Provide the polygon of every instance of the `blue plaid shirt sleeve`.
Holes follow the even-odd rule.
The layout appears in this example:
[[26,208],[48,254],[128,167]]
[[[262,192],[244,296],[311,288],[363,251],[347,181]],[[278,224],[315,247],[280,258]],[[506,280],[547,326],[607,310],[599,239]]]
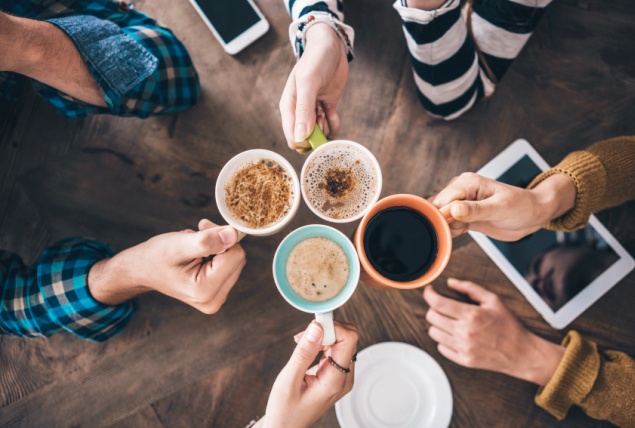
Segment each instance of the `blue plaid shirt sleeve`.
[[103,341],[119,333],[129,321],[136,308],[135,302],[130,301],[118,306],[109,306],[100,303],[91,296],[87,281],[89,271],[95,263],[114,254],[108,246],[97,241],[75,238],[69,238],[45,248],[35,266],[26,267],[18,255],[0,250],[0,333],[18,336],[32,337],[47,336],[66,330],[82,338],[98,342]]
[[[53,1],[31,0],[13,0],[4,5],[4,10],[19,16],[48,21],[64,31],[73,41],[86,62],[102,93],[107,107],[99,107],[85,103],[40,82],[32,81],[35,90],[65,116],[74,118],[103,113],[144,118],[155,115],[175,113],[186,110],[195,104],[200,94],[200,85],[198,77],[186,48],[174,34],[143,13],[130,9],[128,5],[108,0],[59,0]],[[7,73],[0,73],[0,91],[8,98],[15,97],[15,77]]]

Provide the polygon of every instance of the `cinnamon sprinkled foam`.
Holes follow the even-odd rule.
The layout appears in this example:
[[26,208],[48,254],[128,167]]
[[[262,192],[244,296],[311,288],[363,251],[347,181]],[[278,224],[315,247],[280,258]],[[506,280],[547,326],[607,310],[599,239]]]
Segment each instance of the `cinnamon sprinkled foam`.
[[336,145],[326,148],[313,158],[307,166],[302,185],[308,201],[315,210],[327,217],[334,219],[345,219],[353,217],[365,210],[372,203],[377,191],[378,182],[373,164],[366,154],[354,147]]
[[268,159],[257,159],[243,164],[235,171],[225,185],[225,204],[229,212],[237,222],[251,229],[261,229],[269,227],[279,222],[288,214],[291,209],[294,198],[293,180],[285,168],[275,161]]

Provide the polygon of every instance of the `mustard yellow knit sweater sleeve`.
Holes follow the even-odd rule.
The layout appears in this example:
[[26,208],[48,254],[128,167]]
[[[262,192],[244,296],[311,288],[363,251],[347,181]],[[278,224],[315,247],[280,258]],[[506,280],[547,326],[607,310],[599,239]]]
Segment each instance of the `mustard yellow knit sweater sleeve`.
[[577,195],[574,208],[561,217],[553,220],[546,225],[546,229],[570,231],[584,227],[588,221],[591,214],[635,198],[635,136],[624,136],[601,141],[596,143],[584,150],[573,152],[555,167],[537,176],[527,188],[533,188],[548,177],[558,173],[566,174],[573,180],[577,188]]
[[[536,395],[535,402],[559,420],[563,420],[571,406],[576,405],[591,417],[609,421],[621,427],[635,427],[635,361],[626,354],[615,351],[599,351],[596,344],[584,338],[575,331],[570,331],[561,344],[566,347],[564,356],[552,378]],[[571,231],[585,226],[591,214],[635,198],[635,136],[614,138],[596,143],[585,150],[573,152],[555,167],[539,175],[528,187],[533,188],[548,177],[557,173],[567,174],[573,181],[578,189],[574,208],[562,216],[551,221],[546,229]]]
[[621,427],[635,427],[635,361],[624,353],[615,351],[599,351],[595,343],[585,339],[577,332],[572,331],[567,334],[562,344],[566,348],[564,356],[559,366],[547,385],[540,389],[535,397],[535,403],[550,413],[559,420],[564,419],[570,407],[576,405],[592,418],[609,421]]

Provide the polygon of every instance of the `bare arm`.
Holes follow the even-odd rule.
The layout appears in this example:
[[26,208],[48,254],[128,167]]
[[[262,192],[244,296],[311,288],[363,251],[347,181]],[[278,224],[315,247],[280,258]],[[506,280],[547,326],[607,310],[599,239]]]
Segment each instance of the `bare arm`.
[[46,22],[11,16],[0,12],[0,71],[9,71],[21,74],[41,82],[84,102],[94,105],[105,107],[106,105],[96,82],[72,40],[61,30],[54,25]]

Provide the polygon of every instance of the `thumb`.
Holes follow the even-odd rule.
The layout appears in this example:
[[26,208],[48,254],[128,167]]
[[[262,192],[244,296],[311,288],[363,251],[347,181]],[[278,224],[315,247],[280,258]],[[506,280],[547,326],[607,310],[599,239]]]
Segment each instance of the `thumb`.
[[308,327],[299,341],[289,361],[283,370],[287,376],[291,377],[294,382],[300,382],[304,377],[307,370],[308,370],[322,348],[323,329],[318,323],[312,322]]
[[316,104],[318,88],[304,82],[297,82],[297,92],[295,118],[294,135],[295,142],[302,142],[311,134],[316,122]]
[[218,254],[233,246],[237,241],[238,235],[236,230],[230,226],[214,227],[194,233],[181,234],[177,235],[180,240],[174,244],[181,256],[189,259],[193,259],[201,257],[206,257],[213,254]]
[[461,201],[452,203],[450,207],[450,215],[456,220],[466,223],[470,223],[480,221],[491,221],[495,218],[494,206],[484,201]]

